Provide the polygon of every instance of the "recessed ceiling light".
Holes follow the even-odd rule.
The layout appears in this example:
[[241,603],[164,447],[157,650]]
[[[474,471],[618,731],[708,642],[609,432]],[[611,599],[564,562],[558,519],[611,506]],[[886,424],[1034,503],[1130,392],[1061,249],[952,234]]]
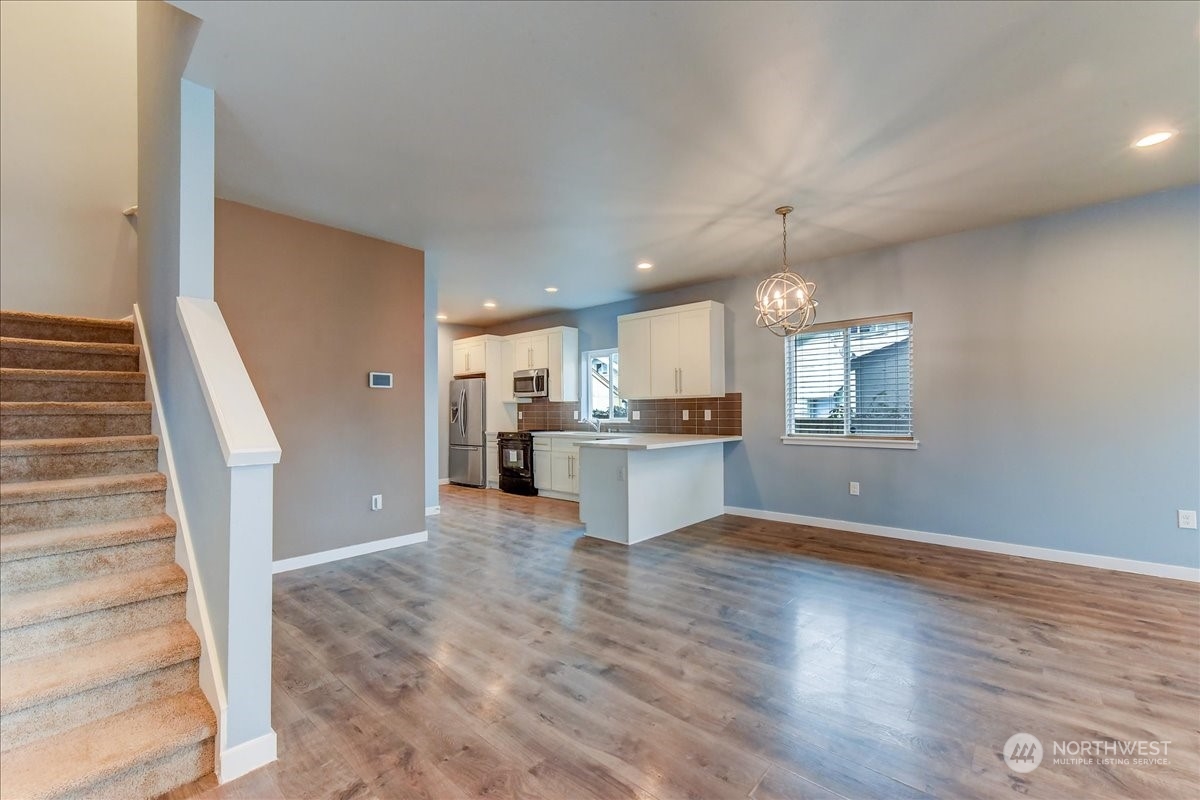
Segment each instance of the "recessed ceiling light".
[[483,306],[484,308],[493,309],[497,306],[496,302],[488,300],[490,301],[484,301]]
[[558,292],[558,288],[553,286],[547,286],[549,287],[545,287],[545,292],[550,293],[554,293]]
[[1151,133],[1135,141],[1132,146],[1139,148],[1144,148],[1153,146],[1164,142],[1170,139],[1175,135],[1175,131],[1164,130]]
[[435,318],[439,321],[444,321],[448,319],[447,315],[443,313],[438,313]]
[[652,263],[643,261],[637,264],[637,269],[645,271],[652,269],[654,265]]

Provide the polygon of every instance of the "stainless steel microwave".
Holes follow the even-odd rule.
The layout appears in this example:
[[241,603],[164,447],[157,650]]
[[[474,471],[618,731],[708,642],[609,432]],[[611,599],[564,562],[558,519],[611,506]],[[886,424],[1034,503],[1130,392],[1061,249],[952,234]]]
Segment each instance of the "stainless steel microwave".
[[548,369],[517,370],[513,377],[513,395],[517,398],[535,398],[548,396]]

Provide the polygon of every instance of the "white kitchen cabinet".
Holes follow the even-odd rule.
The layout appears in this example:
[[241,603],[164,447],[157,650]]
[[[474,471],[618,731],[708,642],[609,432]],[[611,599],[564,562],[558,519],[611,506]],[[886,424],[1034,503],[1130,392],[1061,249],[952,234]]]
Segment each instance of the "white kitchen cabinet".
[[571,494],[578,494],[578,484],[573,475],[572,464],[577,455],[558,452],[552,452],[552,474],[551,489],[557,492]]
[[725,394],[724,305],[707,301],[618,317],[618,348],[621,366],[621,394],[628,399],[720,396]]
[[489,374],[488,388],[489,394],[495,392],[498,400],[503,403],[510,403],[515,402],[512,375],[516,368],[514,364],[514,352],[513,343],[506,338],[498,344],[501,352],[500,365],[500,373],[493,382]]
[[487,346],[486,337],[478,336],[465,339],[455,340],[452,344],[453,373],[456,377],[461,375],[482,374],[487,371]]
[[497,441],[494,436],[488,435],[485,450],[485,459],[486,481],[489,488],[498,488],[500,475],[499,464],[499,450]]
[[548,450],[535,450],[533,454],[534,486],[540,491],[551,490],[553,482],[552,461],[552,452]]
[[[661,398],[679,395],[679,314],[665,314],[650,317],[650,341],[649,356],[652,396]],[[620,360],[624,367],[624,357]]]
[[534,485],[543,495],[577,502],[579,489],[579,460],[578,440],[567,437],[539,436],[535,433],[533,443],[534,473]]
[[519,371],[527,369],[548,369],[548,401],[555,402],[576,402],[579,398],[580,380],[579,369],[580,355],[578,345],[578,332],[576,328],[560,327],[507,336],[507,342],[511,348],[511,371]]
[[549,369],[551,365],[550,360],[550,335],[545,332],[536,332],[532,334],[523,334],[512,338],[514,370],[531,369]]
[[624,398],[647,398],[653,396],[651,385],[651,361],[649,357],[651,336],[651,317],[640,317],[618,318],[618,349],[620,361],[619,391]]

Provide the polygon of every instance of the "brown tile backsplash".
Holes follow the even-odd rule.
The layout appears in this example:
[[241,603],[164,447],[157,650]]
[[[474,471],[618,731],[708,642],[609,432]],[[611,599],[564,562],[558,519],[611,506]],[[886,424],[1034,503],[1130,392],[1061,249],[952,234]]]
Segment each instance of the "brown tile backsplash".
[[[645,433],[676,433],[722,435],[741,435],[741,393],[729,393],[722,397],[651,400],[631,400],[629,404],[631,420],[626,423],[613,423],[612,430]],[[523,431],[554,430],[590,430],[591,426],[573,418],[580,408],[579,402],[556,403],[534,398],[532,402],[519,405],[517,410],[522,413],[517,427]],[[704,421],[704,410],[711,410],[713,419]],[[685,408],[689,413],[689,420],[684,421],[681,414]],[[633,421],[633,412],[638,412],[640,419]],[[609,424],[603,423],[606,430]]]

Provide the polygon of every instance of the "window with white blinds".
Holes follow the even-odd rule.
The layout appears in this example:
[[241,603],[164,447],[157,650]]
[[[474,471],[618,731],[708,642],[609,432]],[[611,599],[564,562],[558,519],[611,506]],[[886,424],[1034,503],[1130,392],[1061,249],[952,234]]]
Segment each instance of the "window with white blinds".
[[912,315],[905,314],[892,316],[830,323],[814,326],[785,340],[786,368],[786,436],[855,439],[912,439]]

